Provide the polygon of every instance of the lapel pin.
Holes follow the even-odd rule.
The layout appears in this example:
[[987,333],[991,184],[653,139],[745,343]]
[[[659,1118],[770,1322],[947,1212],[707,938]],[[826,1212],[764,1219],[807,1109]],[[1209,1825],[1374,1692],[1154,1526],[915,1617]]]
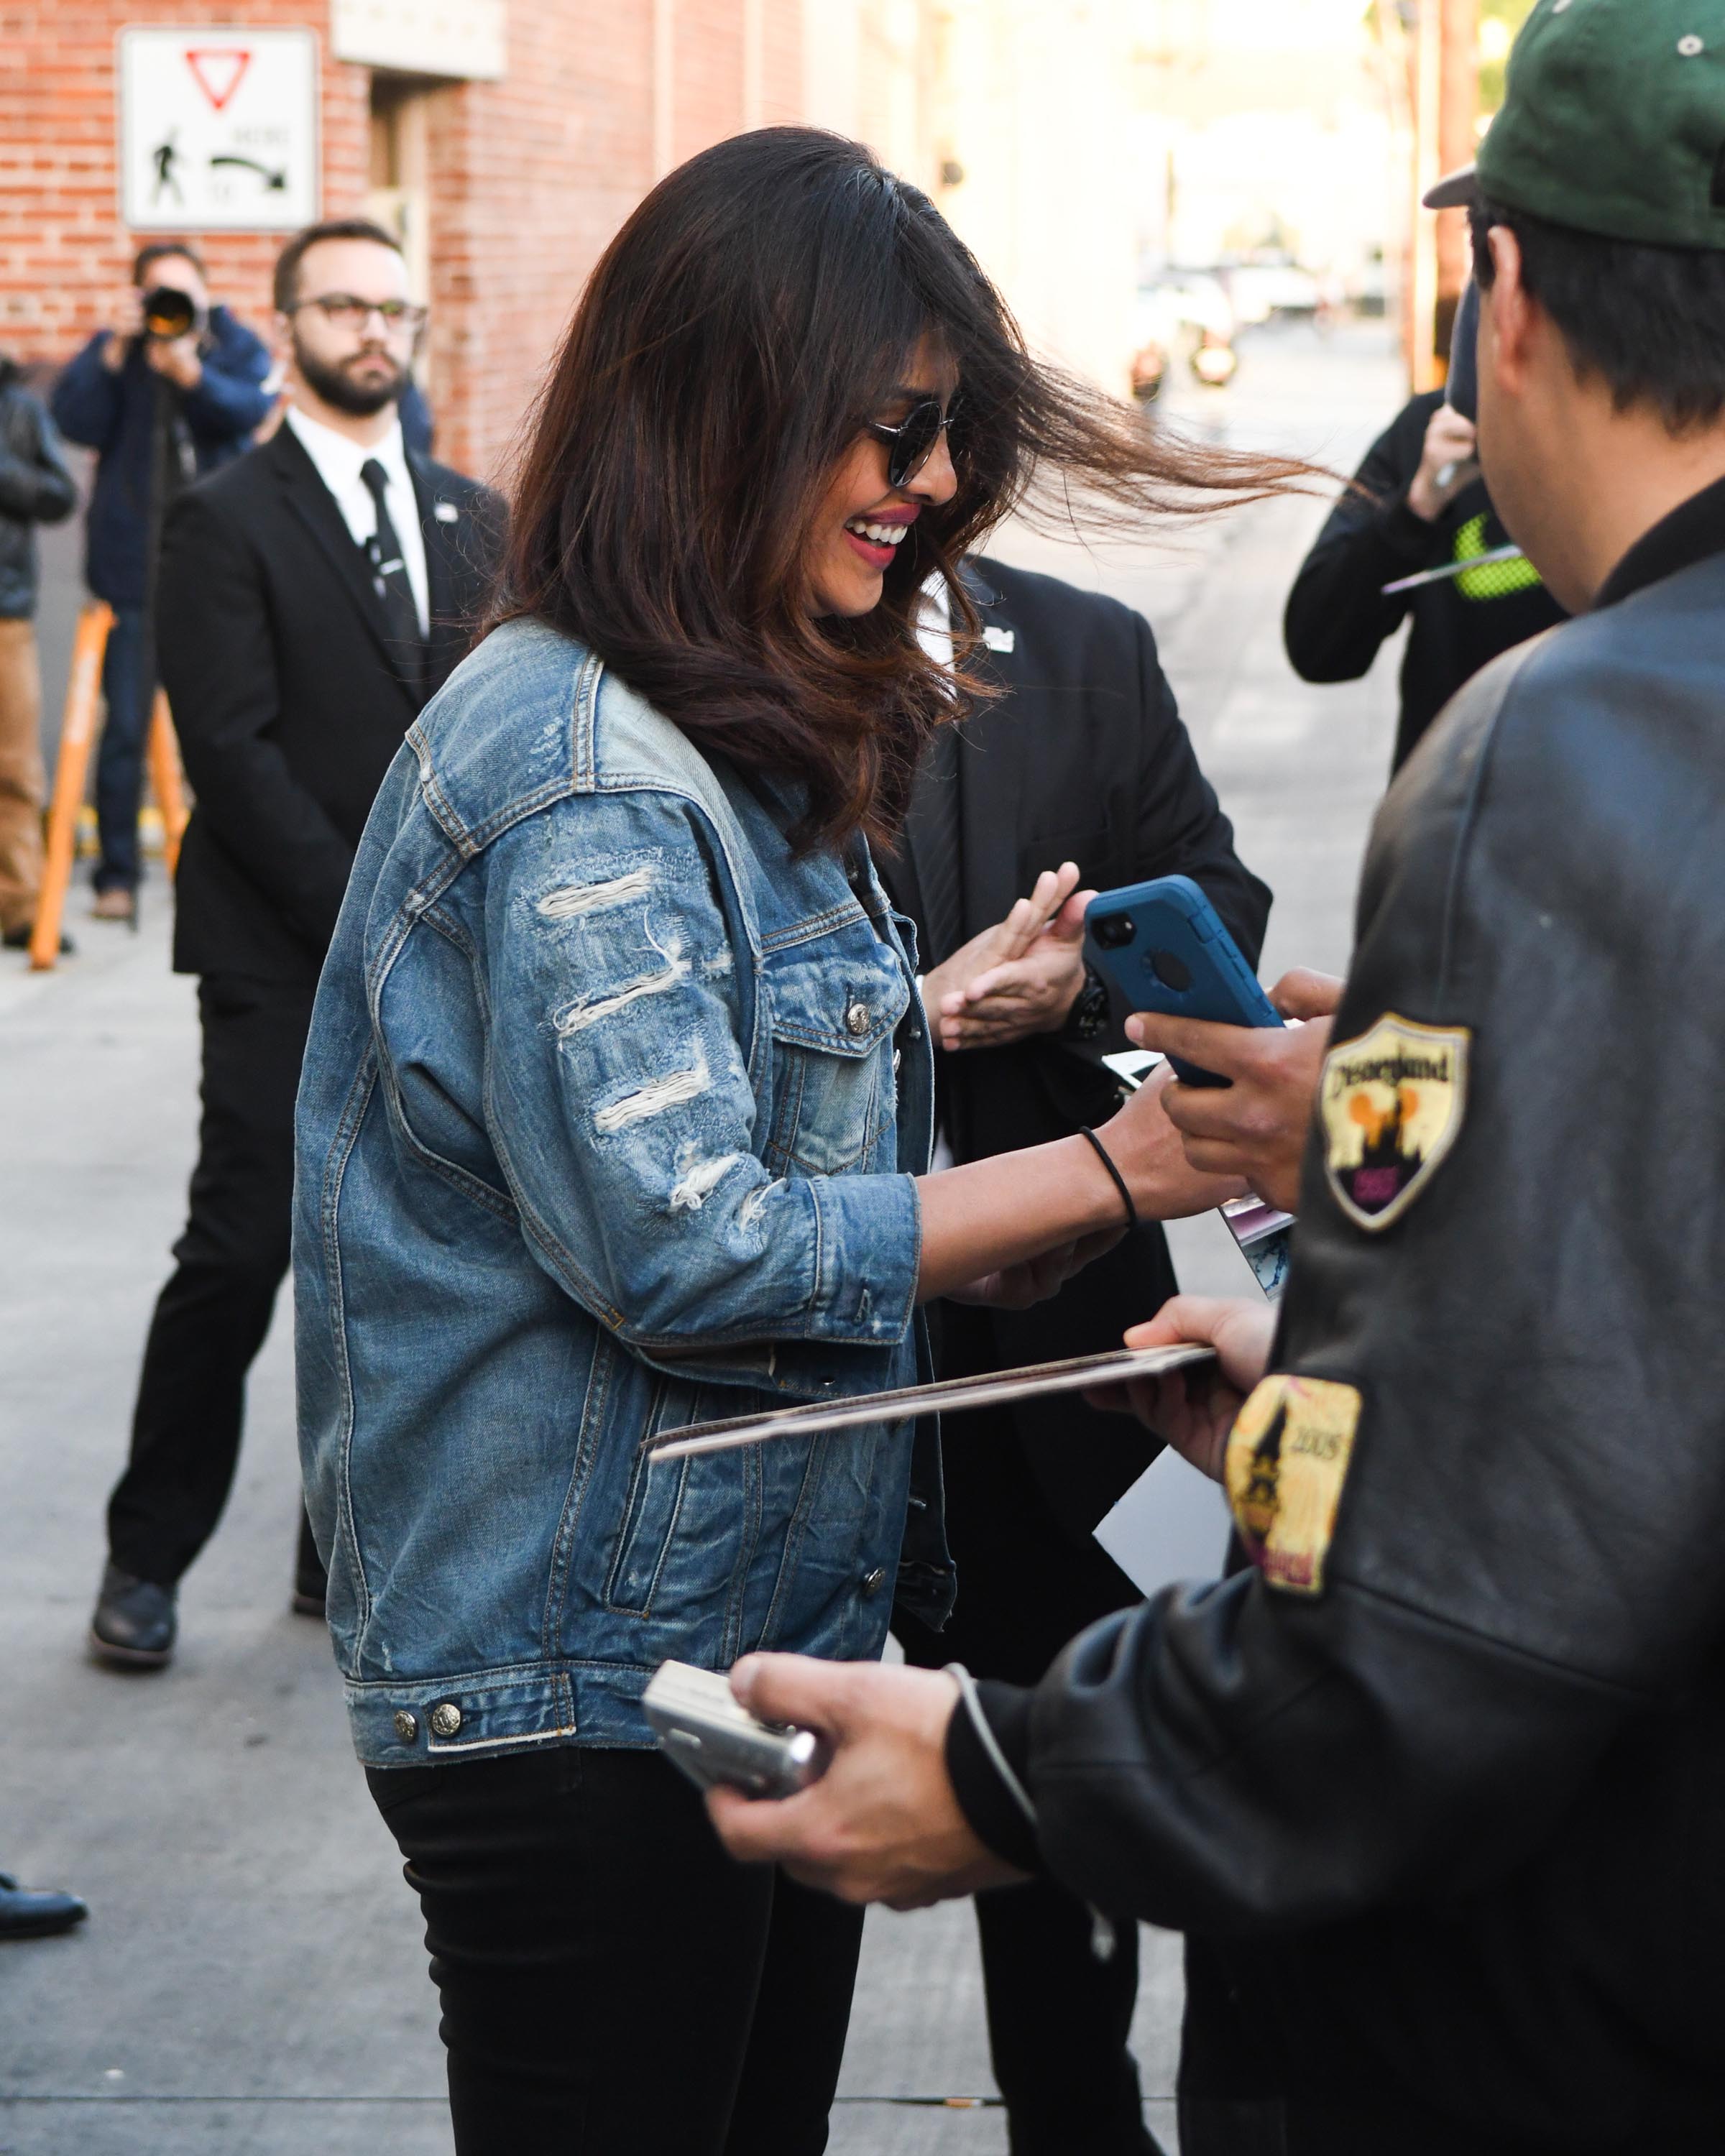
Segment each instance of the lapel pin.
[[434,514],[437,521],[448,524],[458,521],[459,515],[459,507],[454,503],[444,501],[438,501],[434,506]]
[[1011,653],[1015,649],[1015,633],[1012,629],[985,624],[983,630],[983,639],[986,649],[1002,653]]

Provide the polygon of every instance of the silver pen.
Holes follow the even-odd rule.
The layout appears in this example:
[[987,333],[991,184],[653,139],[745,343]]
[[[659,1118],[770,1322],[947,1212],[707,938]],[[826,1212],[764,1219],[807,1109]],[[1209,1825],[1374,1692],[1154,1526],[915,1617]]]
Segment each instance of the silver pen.
[[1479,555],[1444,565],[1391,583],[1381,588],[1381,595],[1389,596],[1449,579],[1480,567],[1525,559],[1524,551],[1517,545],[1510,543]]

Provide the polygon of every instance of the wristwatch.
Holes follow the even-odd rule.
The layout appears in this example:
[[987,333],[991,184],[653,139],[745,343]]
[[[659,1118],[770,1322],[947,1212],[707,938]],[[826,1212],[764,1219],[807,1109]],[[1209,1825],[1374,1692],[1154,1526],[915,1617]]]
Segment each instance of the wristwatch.
[[1110,997],[1106,983],[1088,963],[1085,964],[1085,980],[1060,1030],[1063,1037],[1082,1042],[1092,1041],[1106,1031],[1110,1019]]

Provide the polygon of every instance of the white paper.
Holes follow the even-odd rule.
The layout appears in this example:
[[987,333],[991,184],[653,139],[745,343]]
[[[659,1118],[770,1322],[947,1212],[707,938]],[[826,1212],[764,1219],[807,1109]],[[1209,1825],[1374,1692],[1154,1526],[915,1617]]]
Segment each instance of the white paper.
[[1176,1581],[1211,1581],[1222,1575],[1230,1530],[1230,1516],[1222,1488],[1168,1446],[1096,1527],[1095,1538],[1147,1599]]

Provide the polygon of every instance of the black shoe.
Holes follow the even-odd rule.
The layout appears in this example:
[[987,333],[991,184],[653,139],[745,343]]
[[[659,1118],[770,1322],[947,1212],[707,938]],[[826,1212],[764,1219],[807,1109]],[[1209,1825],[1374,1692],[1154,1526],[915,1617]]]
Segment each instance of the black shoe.
[[175,1589],[137,1578],[110,1562],[105,1568],[89,1638],[96,1657],[117,1666],[135,1668],[158,1668],[171,1661],[177,1630]]
[[[0,947],[10,950],[28,950],[32,939],[33,929],[29,924],[22,924],[5,931],[0,940]],[[60,956],[74,955],[76,947],[68,934],[61,933],[59,947]]]
[[69,1930],[88,1917],[87,1905],[80,1899],[68,1893],[50,1891],[39,1892],[20,1889],[13,1877],[0,1873],[0,1940],[31,1938],[50,1936]]

